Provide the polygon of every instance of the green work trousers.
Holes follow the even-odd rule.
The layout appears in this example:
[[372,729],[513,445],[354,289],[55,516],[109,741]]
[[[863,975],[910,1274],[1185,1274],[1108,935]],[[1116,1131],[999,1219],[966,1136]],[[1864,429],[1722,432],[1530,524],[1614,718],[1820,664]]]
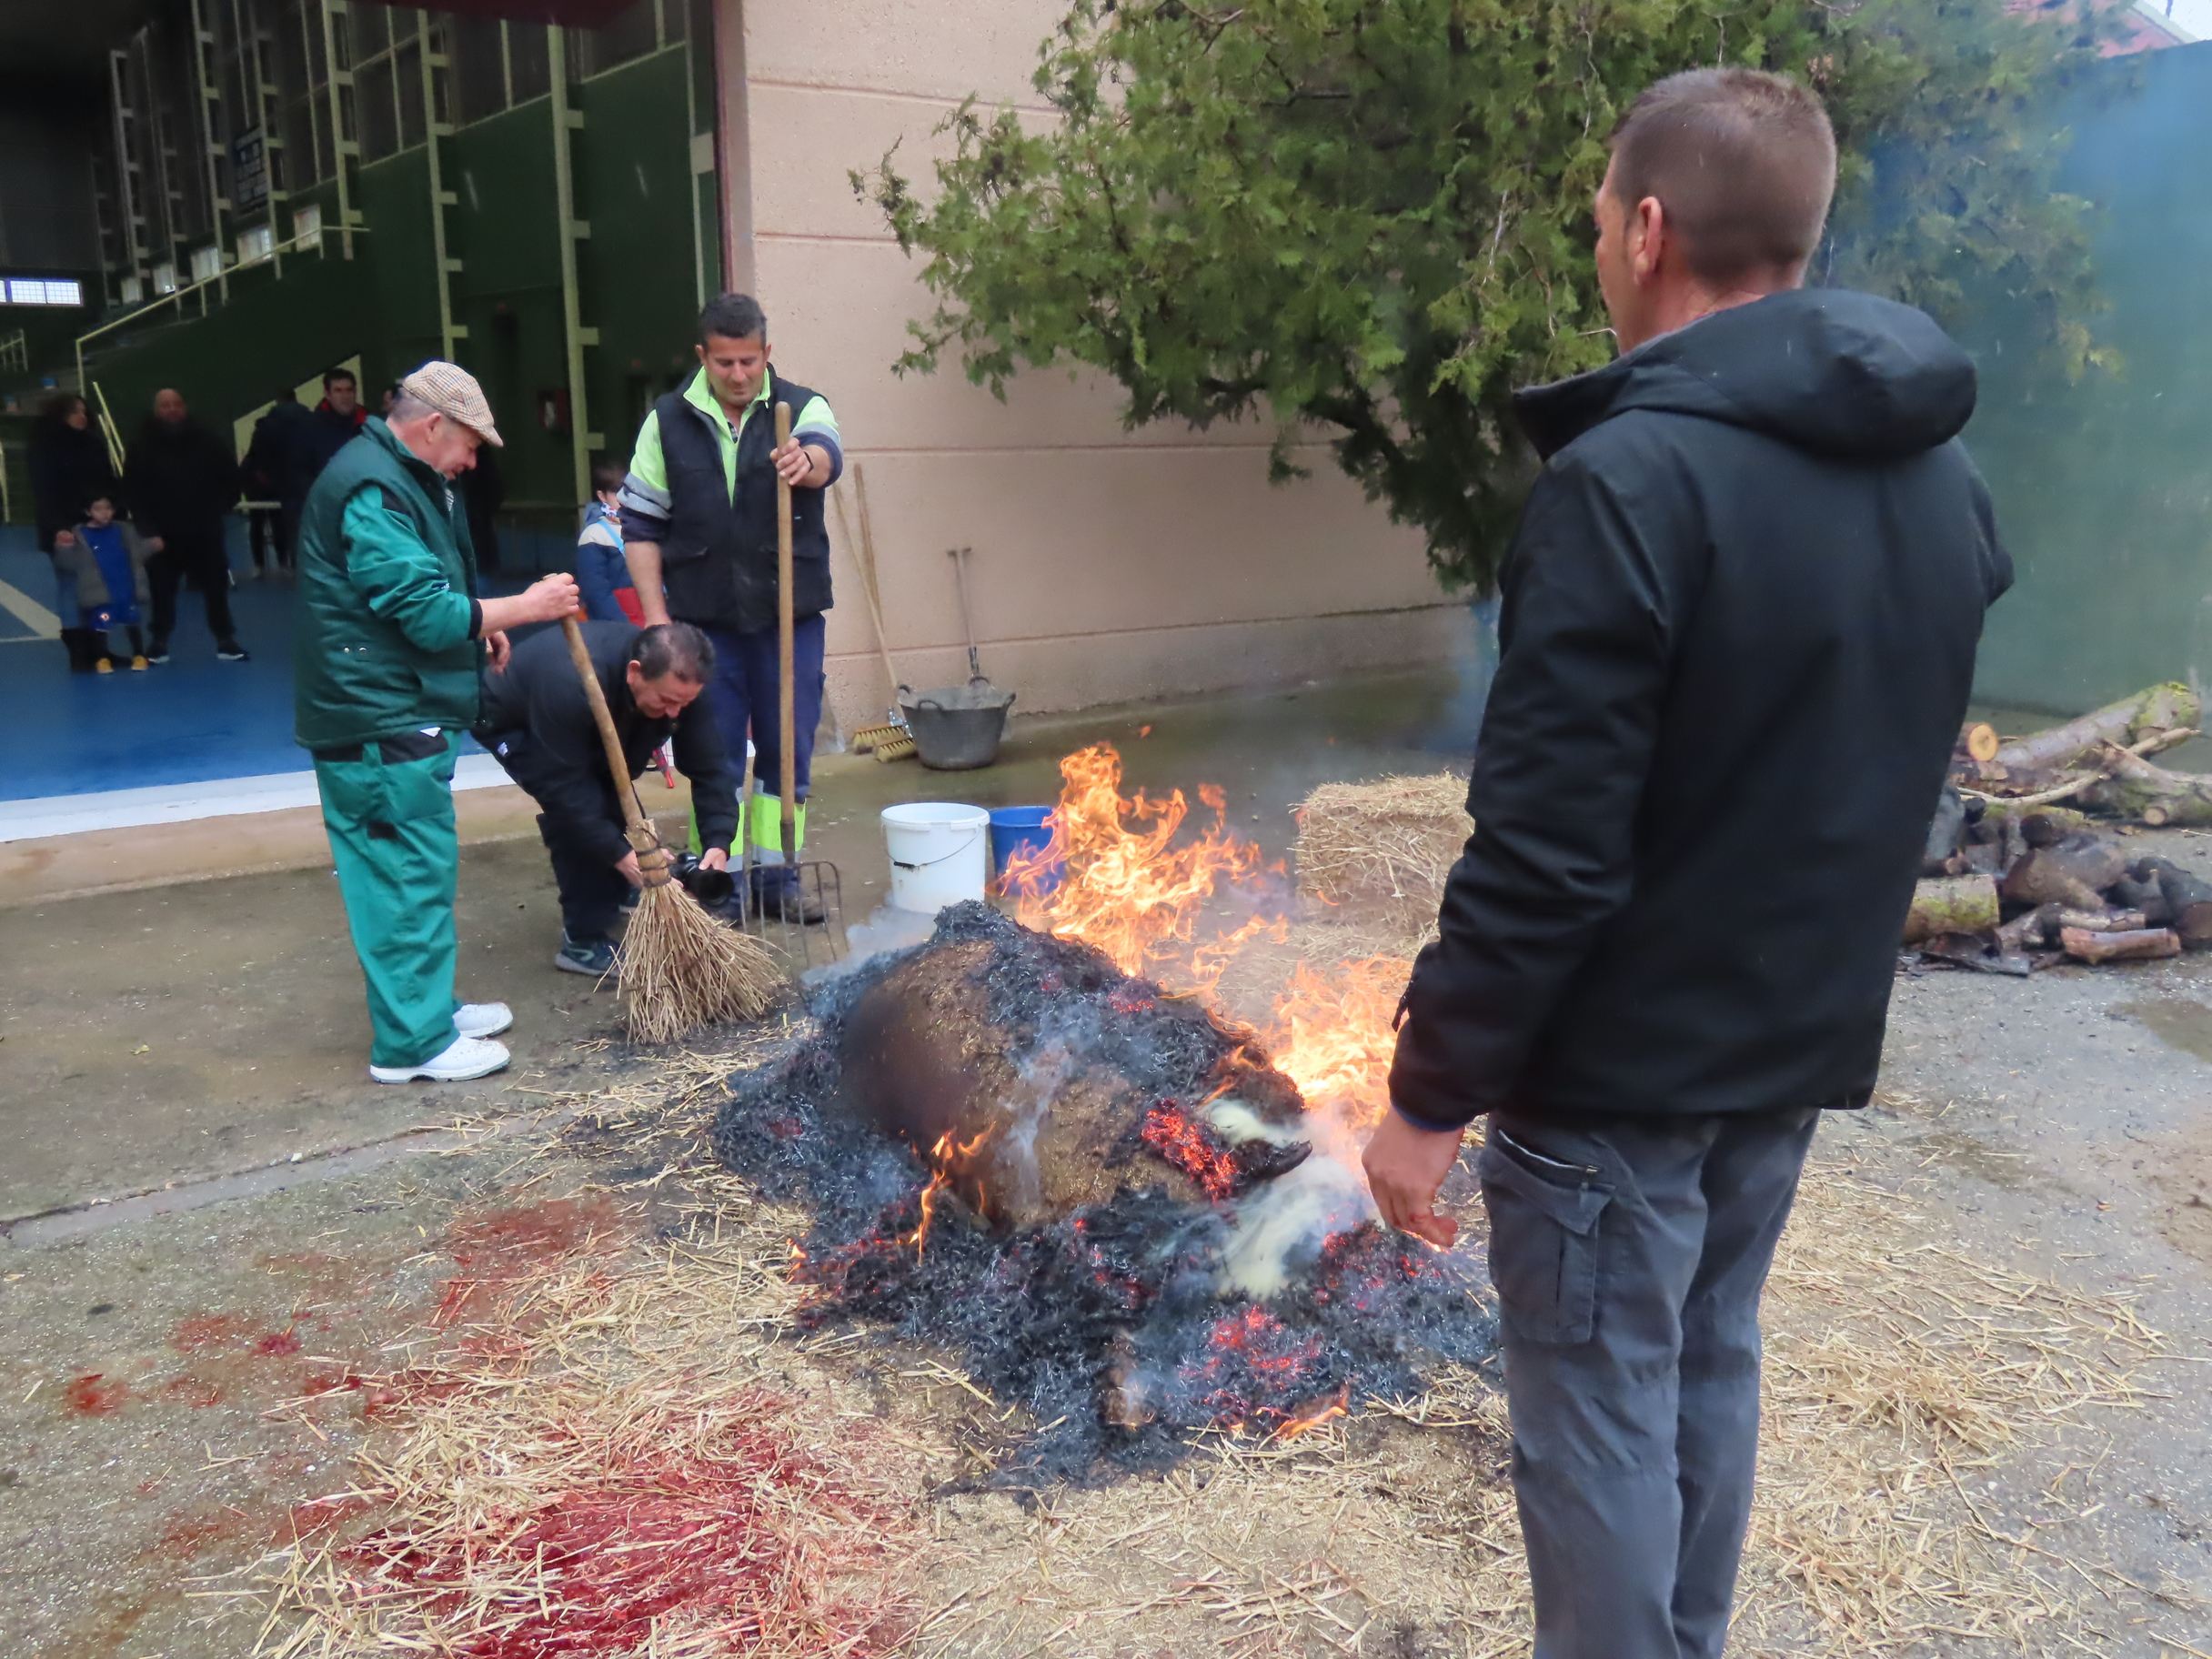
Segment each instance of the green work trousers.
[[[452,733],[362,745],[359,759],[316,759],[315,768],[323,814],[351,935],[365,977],[373,1035],[371,1064],[395,1067],[418,1065],[438,1055],[454,1041],[457,838],[451,789],[457,743]],[[411,755],[404,752],[434,745],[434,753]]]

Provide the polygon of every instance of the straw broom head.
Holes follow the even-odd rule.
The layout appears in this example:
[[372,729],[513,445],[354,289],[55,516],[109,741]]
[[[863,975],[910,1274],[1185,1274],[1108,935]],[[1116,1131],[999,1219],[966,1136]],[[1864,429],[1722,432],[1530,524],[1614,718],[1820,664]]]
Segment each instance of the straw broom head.
[[631,1041],[643,1043],[669,1043],[713,1024],[760,1019],[769,1010],[786,981],[778,960],[758,940],[712,919],[684,888],[667,877],[665,850],[640,854],[641,868],[655,860],[618,958],[618,983]]

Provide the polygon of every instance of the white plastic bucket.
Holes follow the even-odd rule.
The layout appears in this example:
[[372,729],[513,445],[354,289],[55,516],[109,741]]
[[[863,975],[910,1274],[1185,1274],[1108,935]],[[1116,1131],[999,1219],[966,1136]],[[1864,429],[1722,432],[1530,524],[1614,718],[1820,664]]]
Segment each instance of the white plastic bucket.
[[956,803],[927,802],[896,805],[884,809],[881,817],[890,870],[890,902],[894,908],[930,917],[948,905],[985,897],[989,858],[989,814],[984,809]]

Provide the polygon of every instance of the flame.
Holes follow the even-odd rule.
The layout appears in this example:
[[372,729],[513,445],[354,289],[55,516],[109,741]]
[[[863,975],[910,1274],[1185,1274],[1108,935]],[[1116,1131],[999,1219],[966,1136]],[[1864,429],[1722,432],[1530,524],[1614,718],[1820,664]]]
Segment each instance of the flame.
[[1062,759],[1062,798],[1050,819],[1051,841],[1032,857],[1010,860],[1001,875],[1002,890],[1016,899],[1016,918],[1027,927],[1088,943],[1106,953],[1125,974],[1160,980],[1182,994],[1211,991],[1237,949],[1260,933],[1283,931],[1284,923],[1256,919],[1225,939],[1199,940],[1198,930],[1205,904],[1223,889],[1253,888],[1283,875],[1283,866],[1267,861],[1260,847],[1228,830],[1226,795],[1217,785],[1202,785],[1198,799],[1212,817],[1193,840],[1177,840],[1192,811],[1181,789],[1162,798],[1121,796],[1121,759],[1112,746],[1100,743]]
[[[1121,759],[1111,745],[1098,744],[1061,761],[1064,792],[1050,820],[1051,841],[1034,855],[1010,860],[1001,880],[1023,925],[1100,948],[1126,973],[1156,980],[1179,995],[1211,994],[1238,954],[1260,940],[1287,941],[1287,920],[1261,914],[1226,930],[1202,931],[1208,903],[1225,889],[1262,903],[1282,894],[1284,868],[1226,827],[1226,797],[1217,785],[1201,785],[1198,799],[1212,815],[1195,838],[1176,841],[1191,818],[1191,806],[1180,789],[1162,799],[1121,795]],[[1386,1108],[1395,1010],[1411,966],[1401,959],[1379,955],[1323,967],[1300,962],[1259,1037],[1270,1061],[1297,1084],[1308,1105],[1356,1133],[1372,1126]]]
[[1318,1405],[1301,1414],[1292,1416],[1280,1425],[1272,1437],[1278,1442],[1289,1442],[1333,1420],[1348,1415],[1349,1386],[1345,1385]]
[[[988,1126],[967,1143],[957,1141],[950,1131],[940,1135],[926,1156],[933,1174],[920,1195],[919,1223],[912,1232],[904,1236],[900,1242],[914,1248],[918,1261],[922,1256],[937,1204],[938,1195],[962,1174],[991,1135],[995,1126]],[[976,1183],[974,1207],[980,1212],[987,1193],[980,1178]]]
[[1269,1022],[1263,1043],[1273,1064],[1294,1082],[1310,1107],[1342,1117],[1354,1131],[1371,1128],[1388,1107],[1388,1077],[1395,1043],[1394,1017],[1412,965],[1400,958],[1378,956],[1342,962],[1325,973],[1302,961],[1296,966]]

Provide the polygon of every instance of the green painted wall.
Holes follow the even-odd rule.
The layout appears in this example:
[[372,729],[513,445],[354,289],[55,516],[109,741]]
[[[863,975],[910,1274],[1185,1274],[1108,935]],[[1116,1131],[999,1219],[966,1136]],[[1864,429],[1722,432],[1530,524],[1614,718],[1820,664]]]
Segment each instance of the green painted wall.
[[[232,302],[204,317],[172,323],[101,355],[94,372],[117,409],[143,410],[159,386],[179,385],[200,413],[220,427],[266,400],[271,387],[358,355],[367,396],[440,350],[427,152],[417,149],[363,166],[356,176],[355,204],[368,228],[349,262],[335,257],[337,206],[325,192],[326,260],[287,260],[285,280],[272,283],[258,268],[235,280]],[[699,301],[694,256],[687,55],[679,48],[629,64],[572,88],[586,124],[573,140],[577,213],[592,229],[577,248],[583,321],[600,329],[600,346],[586,351],[587,414],[620,461],[645,407],[685,362]],[[538,397],[567,387],[551,101],[542,97],[456,132],[444,147],[448,252],[464,267],[449,278],[455,321],[468,330],[455,355],[483,381],[508,446],[499,458],[508,501],[522,514],[566,515],[574,508],[569,436],[539,424]]]
[[1993,308],[1966,337],[1982,368],[1981,405],[1966,437],[1994,491],[2002,532],[2017,565],[2016,588],[1992,613],[1982,654],[1979,695],[1992,703],[2064,711],[2093,706],[2154,680],[2212,677],[2212,293],[2202,275],[2212,264],[2212,173],[2200,163],[2212,146],[2212,43],[2137,58],[2141,91],[2118,102],[2068,113],[2076,134],[2064,186],[2097,203],[2097,277],[2111,310],[2096,323],[2097,335],[2125,356],[2125,372],[2054,387],[2006,347],[2006,317]]

